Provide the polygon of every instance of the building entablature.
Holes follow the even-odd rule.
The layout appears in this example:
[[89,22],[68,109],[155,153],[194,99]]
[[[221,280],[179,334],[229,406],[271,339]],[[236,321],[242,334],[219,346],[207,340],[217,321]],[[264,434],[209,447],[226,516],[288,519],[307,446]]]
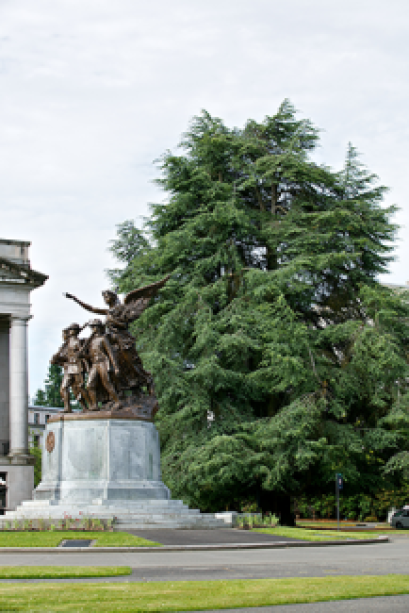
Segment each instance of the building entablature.
[[0,283],[3,284],[15,286],[15,285],[28,287],[29,291],[41,286],[47,280],[48,276],[41,273],[30,268],[28,263],[17,263],[0,255]]
[[30,316],[30,292],[36,288],[42,286],[49,277],[39,272],[31,269],[29,257],[29,242],[17,241],[12,241],[0,239],[0,323],[7,321],[10,323],[13,318],[22,319],[28,319]]

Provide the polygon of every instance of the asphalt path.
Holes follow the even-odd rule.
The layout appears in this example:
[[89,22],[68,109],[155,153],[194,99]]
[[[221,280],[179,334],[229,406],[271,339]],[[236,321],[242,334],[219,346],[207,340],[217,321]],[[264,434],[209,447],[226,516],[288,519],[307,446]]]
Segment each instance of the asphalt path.
[[[253,543],[262,543],[291,541],[296,543],[297,539],[266,534],[246,530],[226,528],[227,529],[193,530],[184,530],[180,529],[176,530],[167,529],[157,530],[152,529],[146,530],[126,531],[129,533],[146,539],[152,541],[161,543],[163,545],[197,545],[230,544]],[[344,533],[343,536],[349,536]]]
[[159,550],[142,552],[101,552],[97,549],[83,553],[66,550],[60,553],[34,552],[0,553],[0,565],[27,566],[48,565],[96,566],[117,565],[132,567],[132,575],[124,578],[110,578],[109,581],[150,581],[251,579],[293,577],[312,577],[346,575],[366,575],[409,574],[409,540],[397,538],[390,543],[347,546],[340,546],[245,550],[163,551]]

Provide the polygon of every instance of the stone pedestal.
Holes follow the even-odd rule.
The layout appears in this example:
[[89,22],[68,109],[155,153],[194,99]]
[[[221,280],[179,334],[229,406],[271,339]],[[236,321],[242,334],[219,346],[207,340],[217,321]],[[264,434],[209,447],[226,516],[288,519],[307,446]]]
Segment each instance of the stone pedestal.
[[34,494],[34,500],[52,500],[70,503],[78,502],[84,504],[98,500],[98,504],[111,501],[137,501],[149,499],[166,500],[170,498],[170,490],[161,482],[159,436],[156,428],[152,422],[126,419],[95,419],[93,415],[86,414],[75,416],[65,416],[58,422],[54,417],[47,427],[42,458],[42,480]]
[[81,414],[60,414],[50,419],[43,438],[42,481],[34,492],[33,500],[24,502],[14,511],[6,513],[3,523],[14,519],[63,519],[68,516],[73,519],[88,517],[97,517],[101,519],[115,519],[118,530],[153,528],[226,528],[226,522],[212,514],[201,514],[197,509],[189,509],[181,500],[170,500],[170,491],[161,480],[159,436],[154,424],[148,420],[116,416],[111,418],[88,412]]

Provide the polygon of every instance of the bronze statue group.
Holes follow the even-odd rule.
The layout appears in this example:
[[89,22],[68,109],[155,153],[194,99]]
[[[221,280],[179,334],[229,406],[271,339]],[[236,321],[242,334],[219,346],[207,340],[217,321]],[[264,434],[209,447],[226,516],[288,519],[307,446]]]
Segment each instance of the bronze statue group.
[[[91,320],[81,327],[78,323],[74,323],[63,330],[63,343],[59,350],[51,359],[51,363],[60,365],[63,369],[64,374],[60,392],[64,402],[64,413],[72,413],[70,389],[83,411],[118,410],[129,405],[142,395],[154,396],[154,388],[151,375],[144,368],[135,347],[135,341],[129,330],[129,325],[143,313],[150,300],[167,281],[169,276],[158,282],[135,290],[127,294],[122,304],[115,291],[107,290],[102,293],[106,307],[101,309],[92,307],[70,294],[64,294],[67,298],[72,299],[85,309],[93,313],[106,316],[104,322],[100,319]],[[87,326],[92,330],[89,338],[80,338],[80,334]]]

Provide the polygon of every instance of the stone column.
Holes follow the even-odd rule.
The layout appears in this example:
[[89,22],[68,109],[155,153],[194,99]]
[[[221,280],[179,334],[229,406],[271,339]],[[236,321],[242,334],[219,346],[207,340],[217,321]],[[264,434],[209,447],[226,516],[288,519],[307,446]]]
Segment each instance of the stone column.
[[8,454],[9,440],[9,343],[9,331],[10,325],[9,318],[0,315],[0,456]]
[[10,339],[10,401],[9,405],[10,409],[9,415],[10,421],[10,449],[9,456],[17,462],[22,461],[24,464],[28,457],[28,375],[27,340],[27,324],[29,317],[11,316]]

